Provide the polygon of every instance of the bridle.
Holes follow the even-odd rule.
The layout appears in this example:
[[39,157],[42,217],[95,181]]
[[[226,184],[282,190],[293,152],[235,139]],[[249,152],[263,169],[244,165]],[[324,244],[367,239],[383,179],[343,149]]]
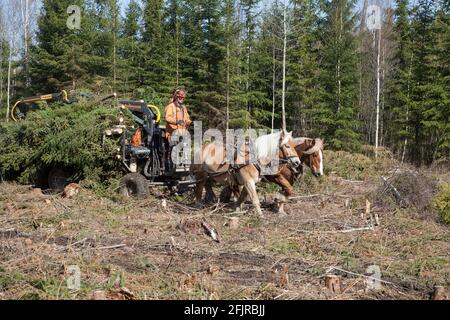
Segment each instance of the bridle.
[[[299,165],[295,165],[292,159],[295,158],[299,158],[296,152],[292,155],[288,155],[288,153],[287,149],[291,149],[291,147],[288,142],[285,143],[280,145],[280,150],[282,151],[283,155],[284,158],[278,160],[282,163],[287,163],[288,166],[293,172],[298,173],[297,169]],[[300,159],[300,165],[302,165],[302,163]]]

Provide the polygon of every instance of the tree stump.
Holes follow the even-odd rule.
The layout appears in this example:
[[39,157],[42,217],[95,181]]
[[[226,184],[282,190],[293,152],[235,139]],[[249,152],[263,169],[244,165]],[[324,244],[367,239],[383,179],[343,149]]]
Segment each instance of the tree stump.
[[338,294],[341,293],[340,283],[340,279],[339,276],[335,275],[326,275],[325,278],[325,285],[328,289],[334,293]]
[[350,199],[345,199],[344,204],[345,208],[349,208],[350,206]]
[[434,286],[434,290],[432,294],[432,300],[444,300],[446,299],[445,288],[442,286]]
[[232,217],[230,218],[229,219],[228,224],[229,228],[234,230],[238,229],[239,223],[239,218],[237,217]]
[[101,290],[97,290],[93,292],[92,297],[91,299],[94,300],[107,300],[106,294],[105,291]]

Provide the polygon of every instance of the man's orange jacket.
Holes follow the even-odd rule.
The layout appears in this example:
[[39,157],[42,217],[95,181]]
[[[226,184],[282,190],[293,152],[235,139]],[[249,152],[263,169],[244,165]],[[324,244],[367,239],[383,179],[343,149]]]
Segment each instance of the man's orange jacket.
[[[183,130],[190,126],[191,122],[186,106],[177,107],[175,103],[173,102],[166,106],[165,110],[166,132],[166,137],[170,142],[170,137],[172,133],[176,130]],[[176,124],[179,120],[184,121],[180,124]]]

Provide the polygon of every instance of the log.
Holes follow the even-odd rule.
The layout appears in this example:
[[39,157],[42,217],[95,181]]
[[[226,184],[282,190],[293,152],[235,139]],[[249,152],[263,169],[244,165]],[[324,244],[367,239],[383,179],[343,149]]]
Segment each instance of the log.
[[334,293],[338,294],[341,293],[340,283],[340,279],[339,276],[335,275],[326,275],[325,278],[325,285],[328,289]]

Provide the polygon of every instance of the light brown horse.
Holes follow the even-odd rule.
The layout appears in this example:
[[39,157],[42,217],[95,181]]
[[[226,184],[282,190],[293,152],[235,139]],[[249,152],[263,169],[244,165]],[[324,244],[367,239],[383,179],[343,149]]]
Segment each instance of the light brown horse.
[[301,161],[301,169],[298,171],[294,171],[283,164],[279,173],[275,175],[266,175],[264,178],[271,182],[278,184],[282,189],[283,197],[278,202],[278,213],[285,213],[284,209],[284,205],[287,201],[289,197],[293,194],[294,190],[293,186],[298,177],[304,173],[304,167],[308,166],[315,177],[319,177],[323,175],[324,162],[323,153],[323,147],[324,141],[318,138],[314,139],[306,138],[295,138],[295,149]]
[[[199,204],[202,198],[203,189],[207,186],[207,193],[212,192],[211,185],[212,181],[217,182],[228,187],[232,190],[236,190],[239,186],[244,186],[238,200],[235,205],[239,207],[248,195],[249,196],[258,214],[262,216],[259,200],[256,189],[256,183],[261,180],[261,169],[270,165],[273,160],[284,160],[285,164],[296,169],[300,164],[300,160],[295,149],[295,145],[291,133],[284,131],[258,137],[254,142],[254,150],[249,150],[248,144],[243,144],[237,148],[234,158],[234,164],[231,164],[226,157],[227,151],[225,146],[221,142],[216,142],[203,146],[196,158],[199,159],[201,164],[196,164],[191,166],[192,171],[197,181],[195,190],[196,202]],[[282,168],[282,165],[278,165],[276,172]],[[254,159],[248,158],[251,153]]]
[[[282,187],[282,197],[278,201],[278,213],[285,213],[284,206],[288,199],[294,192],[293,186],[298,177],[304,173],[304,167],[306,166],[310,168],[312,173],[315,177],[323,176],[323,165],[324,161],[323,154],[323,146],[324,142],[322,139],[296,138],[294,140],[296,152],[301,161],[300,170],[293,170],[288,166],[282,164],[278,173],[274,175],[265,175],[264,179],[277,184]],[[239,197],[240,193],[238,188],[232,188],[227,187],[222,190],[220,198],[222,202],[228,202],[232,194],[236,197]],[[215,196],[211,188],[207,188],[207,198],[211,199],[215,199]]]

